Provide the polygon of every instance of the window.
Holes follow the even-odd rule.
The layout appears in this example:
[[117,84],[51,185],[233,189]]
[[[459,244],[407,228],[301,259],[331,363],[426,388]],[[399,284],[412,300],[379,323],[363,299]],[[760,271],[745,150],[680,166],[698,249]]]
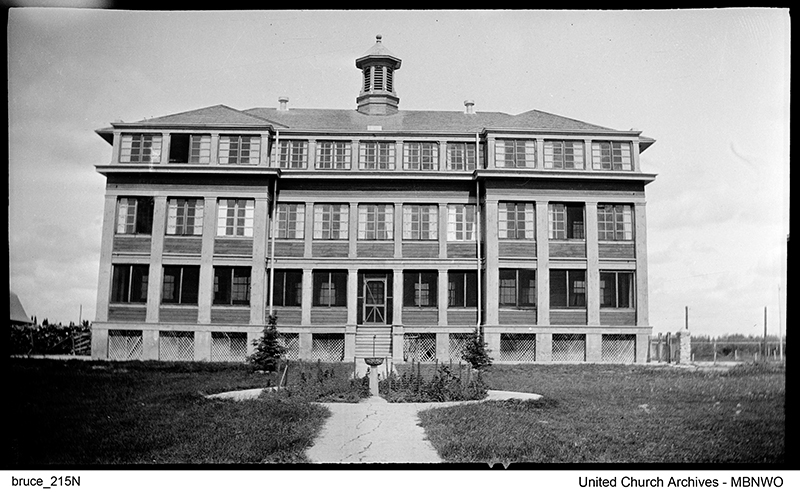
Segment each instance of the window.
[[112,292],[111,302],[118,303],[145,303],[147,300],[148,280],[149,274],[149,265],[145,264],[137,265],[113,265]]
[[178,304],[197,305],[198,301],[199,273],[200,266],[165,266],[162,287],[162,304]]
[[477,167],[476,150],[476,143],[458,142],[452,142],[447,144],[447,170],[473,170]]
[[584,142],[580,141],[544,141],[544,167],[547,169],[584,169]]
[[437,280],[438,272],[410,271],[404,273],[404,306],[409,307],[437,307]]
[[170,137],[169,160],[170,163],[187,163],[206,164],[210,163],[211,143],[211,135],[172,134]]
[[345,204],[319,204],[314,206],[314,228],[313,239],[348,239],[349,217],[349,206]]
[[495,143],[495,147],[496,167],[503,168],[536,168],[536,149],[535,140],[509,139],[498,139]]
[[476,206],[469,204],[462,205],[460,204],[452,204],[448,206],[448,241],[472,241],[476,240]]
[[536,293],[535,270],[525,269],[499,269],[499,304],[501,308],[529,309],[536,307]]
[[152,197],[139,197],[137,198],[120,198],[118,201],[116,234],[151,234],[152,232],[154,201]]
[[258,164],[260,161],[261,137],[256,135],[221,135],[219,138],[219,164]]
[[632,213],[633,209],[631,205],[605,204],[598,204],[598,239],[608,241],[624,241],[633,240]]
[[175,198],[168,200],[167,235],[202,235],[204,211],[204,203],[203,199],[196,199]]
[[394,169],[395,153],[395,142],[361,142],[359,149],[359,169],[372,170],[390,170]]
[[385,66],[376,66],[372,67],[365,67],[363,72],[364,74],[364,92],[375,91],[383,91],[392,92],[393,67]]
[[535,240],[535,211],[533,203],[513,202],[498,203],[499,215],[498,219],[499,239],[522,239]]
[[435,205],[405,205],[403,208],[403,239],[410,240],[434,240],[438,239],[438,207]]
[[275,279],[272,286],[273,290],[273,305],[277,306],[292,307],[296,307],[301,305],[302,295],[302,271],[298,270],[274,270]]
[[633,284],[633,272],[600,271],[600,308],[630,308],[634,307],[633,296],[634,289]]
[[363,240],[392,240],[394,227],[394,209],[393,205],[359,205],[358,210],[359,214],[358,233],[358,239]]
[[308,145],[308,141],[294,140],[281,140],[279,148],[279,158],[278,160],[280,168],[287,168],[300,169],[306,167],[306,158]]
[[550,270],[550,308],[586,308],[586,274],[585,270]]
[[249,305],[250,301],[251,267],[214,267],[214,296],[213,303],[216,305]]
[[317,144],[317,150],[316,169],[350,169],[351,155],[351,146],[350,142],[331,141],[319,141]]
[[404,153],[403,160],[403,168],[407,170],[438,170],[438,143],[434,142],[406,142],[403,146]]
[[217,236],[243,237],[253,237],[254,209],[254,200],[250,199],[221,199],[218,204],[218,211]]
[[632,154],[630,142],[592,142],[592,152],[593,168],[599,170],[619,170],[628,171],[632,170]]
[[276,237],[280,239],[301,239],[304,237],[305,215],[305,204],[288,204],[284,203],[277,206],[277,233]]
[[584,206],[581,204],[549,204],[549,239],[585,239],[584,226]]
[[347,305],[347,271],[315,271],[313,275],[313,305],[326,307],[343,306]]
[[477,283],[477,272],[473,271],[450,271],[448,274],[448,307],[456,308],[477,307],[478,288]]
[[121,134],[120,157],[120,162],[135,163],[159,163],[161,159],[162,135],[158,134]]

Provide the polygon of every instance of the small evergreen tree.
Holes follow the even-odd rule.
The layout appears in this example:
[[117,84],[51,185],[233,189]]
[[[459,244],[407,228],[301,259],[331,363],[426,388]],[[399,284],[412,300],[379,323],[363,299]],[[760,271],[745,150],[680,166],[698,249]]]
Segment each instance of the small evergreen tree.
[[462,353],[462,358],[469,363],[476,369],[482,369],[491,365],[492,361],[491,357],[488,355],[487,346],[481,333],[476,329],[476,330],[469,339]]
[[262,336],[258,340],[254,342],[255,350],[253,354],[248,357],[248,361],[256,370],[271,371],[276,371],[279,360],[285,355],[286,348],[281,345],[277,328],[277,316],[273,315],[269,315],[268,323],[264,328]]

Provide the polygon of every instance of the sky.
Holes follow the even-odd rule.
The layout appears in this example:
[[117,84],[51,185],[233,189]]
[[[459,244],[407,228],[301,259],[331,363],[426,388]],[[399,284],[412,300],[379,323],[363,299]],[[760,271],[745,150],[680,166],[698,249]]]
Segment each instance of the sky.
[[290,108],[354,109],[361,76],[354,63],[382,34],[384,46],[403,61],[394,79],[402,110],[462,110],[465,99],[475,100],[475,110],[517,114],[534,109],[620,130],[636,129],[657,141],[641,155],[642,171],[658,175],[646,188],[650,318],[654,333],[682,330],[688,306],[689,330],[698,335],[763,334],[766,306],[769,334],[785,333],[787,240],[789,232],[789,112],[790,22],[788,9],[744,9],[605,11],[145,11],[24,7],[8,11],[9,225],[9,283],[30,316],[62,323],[95,318],[105,180],[94,167],[111,162],[111,146],[94,132],[114,121],[130,122],[221,104],[241,110],[277,106],[279,96],[288,96]]

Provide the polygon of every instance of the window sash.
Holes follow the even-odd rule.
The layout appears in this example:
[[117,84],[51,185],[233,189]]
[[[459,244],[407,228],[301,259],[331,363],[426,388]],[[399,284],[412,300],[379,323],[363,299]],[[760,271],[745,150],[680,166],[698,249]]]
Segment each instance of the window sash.
[[277,213],[277,225],[276,238],[281,239],[303,239],[305,227],[305,204],[285,204],[278,204]]
[[448,307],[453,308],[460,308],[477,307],[477,299],[478,295],[477,286],[477,272],[471,271],[450,271],[448,274]]
[[438,240],[438,206],[434,205],[405,205],[403,209],[403,239],[412,240]]
[[476,206],[471,204],[452,204],[448,206],[448,241],[472,241],[476,240]]
[[149,274],[149,265],[139,264],[129,265],[113,265],[112,290],[111,303],[134,303],[139,304],[147,302],[147,297]]
[[413,271],[409,272],[404,272],[404,306],[409,307],[417,307],[424,308],[437,306],[438,280],[438,272],[428,272]]
[[600,204],[598,207],[598,239],[608,241],[628,241],[633,240],[633,208],[631,205],[609,204]]
[[585,239],[585,232],[584,209],[583,205],[559,204],[548,204],[549,231],[549,239]]
[[586,270],[550,270],[550,300],[551,308],[586,308]]
[[394,229],[394,209],[393,205],[360,205],[358,209],[359,216],[358,231],[358,240],[392,240]]
[[314,226],[313,239],[338,240],[348,239],[349,234],[349,206],[345,204],[316,204],[314,207]]
[[117,217],[116,234],[151,234],[153,217],[154,201],[152,197],[136,197],[132,198],[119,198],[117,205]]
[[531,139],[497,139],[495,143],[495,165],[499,168],[536,168],[536,141]]
[[317,141],[317,147],[316,169],[350,169],[351,153],[351,146],[350,142],[331,141]]
[[403,146],[404,153],[403,160],[403,168],[406,170],[438,170],[438,144],[434,142],[405,142]]
[[536,293],[535,270],[525,269],[500,269],[499,274],[499,306],[505,308],[526,309],[536,307]]
[[167,235],[202,235],[204,212],[204,203],[203,199],[170,199],[168,205],[167,230]]
[[250,301],[251,275],[251,267],[214,267],[214,299],[213,303],[216,305],[249,305]]
[[395,150],[396,146],[394,142],[361,142],[359,148],[359,169],[370,170],[393,170],[395,165]]
[[275,276],[273,284],[273,291],[272,302],[274,306],[287,307],[297,307],[301,306],[302,298],[302,271],[296,270],[274,270]]
[[254,200],[250,199],[221,199],[218,203],[218,211],[217,236],[240,237],[253,237],[254,213]]
[[319,307],[329,307],[346,306],[347,282],[347,272],[327,271],[321,272],[314,272],[314,280],[313,305]]
[[120,145],[120,162],[133,163],[159,163],[161,160],[162,138],[162,134],[122,134]]
[[598,170],[632,171],[632,146],[631,142],[615,142],[592,142],[592,165],[593,169]]
[[197,305],[198,301],[199,279],[199,266],[165,266],[164,269],[162,285],[162,304],[174,304]]
[[190,138],[189,159],[189,163],[207,164],[210,163],[211,145],[211,135],[191,135]]
[[544,142],[544,167],[547,169],[584,169],[584,142],[580,141],[556,141],[548,140]]
[[600,308],[607,308],[629,309],[634,307],[634,297],[633,272],[607,271],[600,271]]
[[220,164],[258,164],[260,160],[261,140],[261,136],[239,135],[220,135],[219,140],[218,159]]
[[533,203],[513,202],[505,202],[498,205],[498,231],[500,239],[518,239],[535,240],[535,209]]
[[476,152],[476,144],[467,142],[452,142],[447,144],[447,170],[473,170],[477,167]]
[[303,140],[281,140],[280,143],[278,163],[280,168],[298,169],[302,169],[306,167],[306,157],[308,153],[308,142]]

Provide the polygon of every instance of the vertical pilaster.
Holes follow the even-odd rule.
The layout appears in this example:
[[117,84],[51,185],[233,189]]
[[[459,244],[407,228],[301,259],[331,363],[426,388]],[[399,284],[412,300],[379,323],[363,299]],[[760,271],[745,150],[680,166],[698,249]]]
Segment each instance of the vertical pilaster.
[[111,163],[116,163],[120,162],[121,135],[121,133],[118,129],[113,132],[112,155]]
[[311,324],[311,307],[313,299],[313,278],[312,269],[308,268],[304,268],[302,274],[301,322],[302,326],[307,326]]
[[394,258],[402,258],[402,249],[403,227],[403,206],[401,202],[394,202]]
[[311,332],[302,332],[298,334],[299,350],[299,358],[302,360],[311,360],[312,352],[313,337]]
[[151,235],[151,244],[148,285],[146,323],[157,323],[159,319],[159,312],[161,293],[162,269],[162,260],[166,220],[167,198],[164,196],[156,196],[154,199],[154,208]]
[[153,329],[151,330],[143,330],[142,334],[143,338],[142,355],[143,360],[159,360],[159,336],[160,334],[158,330]]
[[217,199],[214,197],[206,197],[204,201],[204,215],[202,235],[202,240],[198,294],[198,324],[210,324],[211,320],[211,308],[214,295],[213,288],[214,284],[213,257],[214,242],[216,231],[217,209]]
[[208,331],[194,331],[194,361],[210,361],[211,357],[211,352],[212,334]]
[[437,294],[438,304],[438,326],[447,326],[447,312],[449,291],[448,286],[448,269],[438,269],[438,280],[437,284],[438,288]]
[[312,251],[312,245],[314,226],[314,207],[315,203],[313,202],[306,202],[305,205],[304,241],[304,258],[311,258],[313,254]]
[[393,314],[392,319],[393,325],[402,325],[403,323],[402,319],[403,305],[403,269],[394,269],[392,277],[393,285],[393,295],[392,312]]
[[501,333],[493,332],[488,332],[484,334],[484,341],[487,345],[487,349],[490,357],[491,357],[495,360],[499,360],[500,355],[501,339]]
[[266,301],[268,293],[267,286],[266,269],[267,235],[268,219],[269,197],[255,199],[254,222],[251,279],[251,302],[250,325],[265,325]]
[[160,164],[169,164],[170,140],[170,134],[166,132],[162,132],[162,140],[161,149]]
[[247,357],[255,353],[255,346],[256,342],[260,337],[262,333],[254,331],[248,331],[246,337],[247,335],[247,344],[246,351]]
[[646,327],[650,325],[649,318],[648,276],[647,253],[646,223],[645,204],[643,202],[634,204],[634,222],[636,265],[635,285],[636,291],[636,325]]
[[360,141],[357,139],[353,139],[351,146],[351,170],[355,170],[359,169],[360,145]]
[[497,200],[487,200],[484,208],[485,212],[486,233],[484,236],[486,249],[485,254],[486,262],[485,283],[486,287],[485,292],[485,316],[486,324],[490,326],[499,324],[499,265],[498,256],[499,252],[498,237],[498,204]]
[[590,362],[594,363],[601,362],[602,358],[602,334],[598,333],[586,333],[586,362]]
[[347,325],[355,326],[357,324],[358,314],[358,271],[355,267],[348,270],[347,285]]
[[538,333],[536,336],[536,362],[552,362],[552,333]]
[[310,139],[308,142],[308,153],[306,161],[308,169],[314,169],[316,164],[316,147],[317,143],[315,139]]
[[438,332],[435,334],[436,342],[436,358],[441,362],[448,361],[450,360],[449,349],[449,334],[445,332],[444,333]]
[[350,361],[355,358],[356,348],[356,340],[357,326],[354,324],[348,324],[345,328],[345,343],[343,361]]
[[535,139],[536,149],[536,169],[544,169],[544,140],[540,138]]
[[486,157],[487,169],[496,169],[495,154],[496,156],[495,150],[496,140],[494,136],[489,136],[487,139],[487,155]]
[[218,165],[219,163],[218,157],[219,149],[219,138],[220,136],[218,132],[211,132],[210,158],[210,165]]
[[270,150],[270,146],[271,138],[269,132],[261,133],[261,149],[259,161],[259,166],[271,167]]
[[103,360],[108,359],[108,330],[92,327],[91,332],[91,358],[94,360]]
[[438,255],[440,259],[446,259],[447,257],[448,212],[448,203],[439,203],[438,208],[438,239],[439,251]]
[[592,143],[591,139],[584,139],[584,151],[585,165],[585,169],[589,170],[593,169]]
[[636,353],[635,358],[635,363],[646,363],[647,360],[650,338],[648,333],[636,333],[635,350]]
[[585,204],[586,247],[587,261],[587,270],[586,274],[587,282],[586,300],[587,306],[587,323],[589,326],[600,325],[600,292],[598,234],[597,215],[597,202],[592,201]]
[[[536,280],[537,284],[537,324],[541,326],[546,326],[550,325],[550,306],[549,302],[550,298],[549,275],[549,235],[548,212],[548,201],[537,200],[535,205],[536,219],[537,270]],[[539,353],[540,347],[538,336],[537,337],[537,354]],[[536,359],[539,360],[538,354]]]
[[[113,271],[112,258],[115,227],[117,197],[114,195],[106,195],[104,202],[103,220],[100,257],[95,318],[95,321],[102,322],[108,321],[108,308],[111,296],[112,275]],[[93,341],[93,355],[95,349]]]

